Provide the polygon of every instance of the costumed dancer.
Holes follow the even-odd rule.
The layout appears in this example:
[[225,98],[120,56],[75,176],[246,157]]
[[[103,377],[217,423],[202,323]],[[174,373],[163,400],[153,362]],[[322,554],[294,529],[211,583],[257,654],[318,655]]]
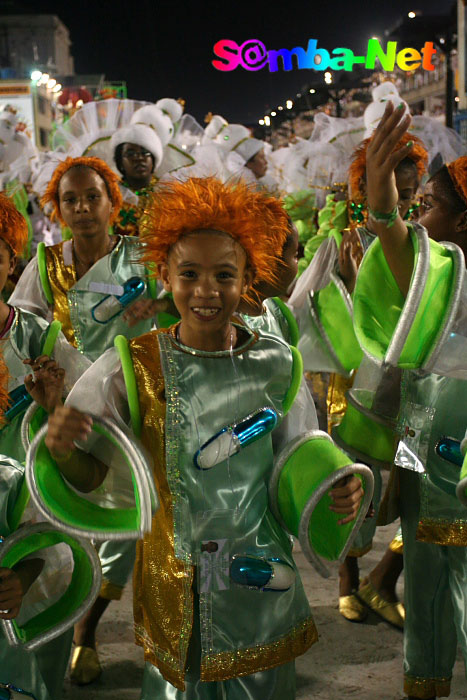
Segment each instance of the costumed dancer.
[[[366,199],[365,160],[369,139],[365,139],[355,152],[349,168],[349,185],[351,201],[347,203],[348,213],[344,202],[335,202],[335,195],[329,196],[327,206],[330,211],[330,219],[326,224],[329,238],[320,245],[310,265],[302,275],[290,300],[292,307],[302,307],[303,289],[311,287],[314,291],[312,315],[315,319],[314,323],[321,327],[320,336],[334,360],[321,368],[331,370],[327,392],[327,408],[329,429],[339,444],[353,456],[372,466],[376,483],[373,507],[360,531],[348,556],[340,570],[339,610],[346,619],[359,622],[366,617],[368,607],[393,625],[403,628],[403,609],[395,593],[395,586],[402,567],[401,543],[397,537],[390,545],[383,559],[360,585],[358,559],[370,550],[378,519],[381,494],[380,467],[390,468],[392,461],[392,447],[388,445],[390,428],[380,426],[381,418],[362,414],[353,401],[348,409],[346,395],[357,392],[351,389],[353,381],[366,383],[373,370],[365,361],[361,367],[362,353],[353,330],[351,294],[354,288],[357,271],[363,254],[376,237],[366,227]],[[427,153],[420,141],[414,136],[415,145],[408,157],[401,162],[397,171],[398,207],[404,217],[408,214],[427,164]],[[305,336],[299,347],[304,355],[305,367],[314,347]],[[374,436],[384,431],[383,441],[386,448],[384,455],[377,451],[378,442]],[[350,224],[350,230],[342,230],[347,220]],[[359,366],[359,373],[355,380],[354,372]],[[368,444],[370,433],[372,444]]]
[[[127,235],[138,236],[140,219],[158,180],[154,173],[154,171],[162,161],[163,153],[163,145],[157,133],[150,127],[140,123],[135,123],[118,130],[114,133],[110,142],[116,166],[123,178],[121,185],[127,191],[123,191],[123,205],[114,224],[114,233]],[[146,109],[136,110],[135,115]],[[162,117],[169,121],[167,117],[161,114]]]
[[[9,456],[1,455],[0,460],[0,609],[0,619],[13,621],[16,627],[14,644],[11,638],[12,630],[0,630],[0,693],[7,693],[8,698],[32,698],[36,700],[60,700],[71,648],[73,632],[69,625],[66,632],[52,634],[52,628],[61,624],[81,600],[81,592],[75,589],[71,597],[66,592],[72,572],[72,561],[65,545],[71,541],[49,526],[37,522],[37,513],[28,504],[28,490],[25,482],[24,465]],[[62,399],[64,372],[53,361],[49,360],[39,366],[34,366],[34,379],[26,380],[31,393],[44,409],[51,410]],[[2,417],[8,407],[9,397],[7,392],[8,370],[0,354],[0,402]],[[82,546],[75,539],[74,547],[80,550],[81,570],[76,575],[91,576],[88,582],[92,582],[93,574],[86,565]],[[24,647],[42,635],[49,639],[33,649]],[[17,556],[12,559],[11,539],[16,539]],[[5,564],[5,555],[17,564]],[[50,620],[46,611],[55,609]],[[93,566],[100,565],[95,554]],[[60,610],[55,605],[60,599]],[[7,556],[5,548],[10,550]]]
[[406,622],[404,629],[404,686],[409,698],[432,699],[449,695],[452,672],[458,644],[467,664],[467,629],[466,625],[467,585],[466,510],[455,497],[463,457],[460,449],[467,423],[466,378],[466,304],[465,257],[467,250],[467,157],[462,157],[440,169],[425,186],[420,225],[404,223],[398,211],[394,172],[399,162],[408,156],[414,144],[410,141],[394,151],[410,124],[410,117],[401,118],[401,110],[389,104],[367,150],[367,191],[371,228],[380,238],[368,251],[361,266],[354,295],[356,332],[367,354],[383,366],[400,367],[403,373],[401,406],[398,424],[400,438],[396,458],[404,552]]
[[[152,300],[157,296],[156,280],[150,280],[144,266],[138,263],[140,243],[134,237],[109,235],[109,226],[119,214],[122,202],[117,177],[102,160],[94,158],[72,158],[64,160],[55,171],[42,201],[44,205],[51,203],[56,217],[71,229],[73,238],[51,247],[39,246],[37,256],[29,263],[9,302],[45,318],[52,312],[54,319],[60,321],[66,340],[92,362],[103,354],[119,333],[131,337],[151,328],[158,303]],[[94,607],[79,624],[72,664],[72,678],[80,683],[91,682],[102,672],[95,648],[95,630],[100,617],[110,601],[119,599],[134,562],[134,541],[103,543],[100,550],[104,579],[102,591]]]
[[[60,323],[50,324],[44,319],[23,309],[16,308],[0,300],[0,345],[2,354],[8,368],[8,388],[10,399],[10,404],[4,416],[4,424],[0,432],[0,454],[6,454],[20,462],[24,461],[25,453],[21,437],[21,424],[25,411],[32,400],[28,392],[32,377],[24,378],[28,364],[37,368],[55,360],[66,372],[66,393],[70,390],[77,378],[92,364],[71,346],[60,331]],[[27,240],[28,230],[26,222],[9,199],[0,194],[0,294],[3,289],[9,276],[15,268],[17,256],[21,255]]]
[[[129,423],[153,458],[154,477],[161,503],[150,534],[139,542],[134,578],[134,612],[137,643],[144,647],[146,664],[141,698],[212,698],[222,691],[236,696],[294,698],[294,658],[312,645],[317,637],[304,591],[292,558],[290,541],[268,506],[267,484],[272,473],[274,458],[270,429],[262,418],[256,425],[258,440],[230,451],[231,437],[222,428],[239,423],[267,407],[270,416],[286,414],[301,382],[301,365],[296,351],[277,337],[262,335],[230,322],[242,296],[247,294],[254,278],[272,282],[271,271],[277,268],[277,260],[270,254],[272,237],[281,250],[288,232],[288,219],[280,203],[263,205],[270,199],[240,183],[228,186],[209,179],[170,184],[155,196],[143,235],[146,246],[144,261],[157,265],[167,291],[171,291],[182,319],[179,324],[117,345],[102,356],[77,385],[66,406],[58,409],[50,420],[46,443],[64,476],[78,489],[93,489],[105,477],[108,469],[75,449],[74,439],[91,431],[91,420],[85,413],[90,390],[96,415],[112,415],[124,429]],[[343,485],[341,475],[358,471],[356,464],[336,470],[338,482],[324,511],[332,517],[336,531],[341,532],[357,514],[362,493],[360,480],[353,476]],[[317,445],[305,430],[317,428],[313,409],[302,384],[299,415],[288,414],[275,433],[276,454],[298,434]],[[350,461],[320,433],[325,448],[348,465]],[[305,467],[312,476],[314,460]],[[112,394],[112,409],[106,398]]]

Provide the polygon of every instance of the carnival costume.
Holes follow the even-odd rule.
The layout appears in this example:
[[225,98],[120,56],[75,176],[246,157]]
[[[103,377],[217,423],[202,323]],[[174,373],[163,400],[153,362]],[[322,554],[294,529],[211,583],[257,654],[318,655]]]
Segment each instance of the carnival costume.
[[[406,616],[404,647],[405,692],[419,698],[449,695],[451,677],[458,643],[467,661],[467,629],[465,624],[467,553],[467,520],[465,508],[455,496],[462,458],[460,447],[467,426],[466,397],[466,303],[465,262],[461,249],[450,243],[439,244],[429,239],[424,227],[414,224],[408,227],[414,249],[414,270],[407,298],[403,298],[385,260],[379,241],[375,242],[363,260],[355,292],[355,328],[364,351],[383,368],[390,366],[403,371],[401,407],[398,423],[399,442],[396,458],[404,550]],[[457,162],[447,166],[454,185],[465,201],[465,175]]]
[[[122,338],[96,362],[74,388],[68,399],[69,405],[86,411],[91,393],[94,411],[138,435],[152,458],[154,478],[161,504],[150,533],[139,543],[134,578],[134,606],[137,643],[144,647],[147,662],[142,697],[174,697],[174,687],[211,697],[217,682],[226,681],[232,694],[247,689],[252,699],[261,691],[270,698],[294,697],[293,659],[315,643],[317,634],[292,555],[290,540],[277,518],[293,527],[303,508],[288,513],[284,498],[294,480],[291,457],[304,448],[315,465],[330,460],[336,477],[358,470],[317,428],[313,405],[302,386],[299,392],[298,412],[284,421],[301,383],[302,368],[297,352],[277,337],[242,329],[241,346],[224,351],[206,352],[182,345],[175,326],[127,341]],[[168,250],[183,233],[201,229],[227,231],[243,247],[259,278],[268,281],[275,262],[270,253],[271,237],[282,248],[287,232],[287,221],[278,201],[275,217],[261,205],[263,195],[249,191],[243,184],[229,189],[211,180],[171,185],[154,205],[145,237],[145,260],[156,264],[167,259]],[[309,519],[303,520],[303,542],[313,556],[308,539]],[[221,439],[227,456],[211,460]],[[228,425],[239,441],[233,450],[228,439]],[[250,425],[249,438],[238,433],[245,424]],[[282,424],[274,433],[274,450],[271,431],[278,420]],[[255,606],[255,625],[251,624],[251,605]],[[269,507],[267,481],[271,481],[271,503]],[[318,444],[321,457],[311,457]],[[287,469],[289,486],[281,479]],[[273,478],[274,451],[278,459]],[[308,488],[298,488],[302,499]],[[258,432],[251,440],[252,424]],[[326,504],[322,516],[330,515]]]

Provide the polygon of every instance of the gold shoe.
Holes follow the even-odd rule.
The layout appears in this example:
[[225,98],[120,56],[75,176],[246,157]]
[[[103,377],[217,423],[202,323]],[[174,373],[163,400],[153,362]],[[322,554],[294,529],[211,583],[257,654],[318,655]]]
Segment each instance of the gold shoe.
[[399,629],[404,629],[405,611],[403,605],[399,602],[389,602],[384,599],[373,586],[369,580],[364,580],[356,593],[356,595],[360,601],[374,612],[381,618]]
[[70,678],[72,682],[81,685],[89,684],[96,680],[101,675],[102,671],[96,650],[92,648],[84,646],[76,646],[73,652],[70,670]]
[[339,596],[339,611],[341,615],[349,621],[358,622],[362,621],[367,615],[367,611],[365,608],[355,595],[351,594],[346,596]]

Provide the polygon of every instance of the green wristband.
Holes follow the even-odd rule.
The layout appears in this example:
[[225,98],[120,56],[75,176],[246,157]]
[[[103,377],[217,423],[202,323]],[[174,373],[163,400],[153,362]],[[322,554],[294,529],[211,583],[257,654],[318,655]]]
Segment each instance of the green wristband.
[[393,225],[396,220],[399,213],[398,205],[396,205],[391,212],[385,213],[375,211],[370,208],[368,210],[369,216],[375,221],[379,223],[384,223],[387,228],[389,228]]

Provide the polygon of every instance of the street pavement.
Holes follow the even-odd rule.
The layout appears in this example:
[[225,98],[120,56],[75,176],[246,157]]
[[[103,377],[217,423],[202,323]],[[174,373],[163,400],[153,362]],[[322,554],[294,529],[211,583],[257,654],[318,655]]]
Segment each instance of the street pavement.
[[[362,698],[369,700],[399,700],[403,697],[402,686],[402,633],[370,614],[364,623],[357,624],[348,622],[339,615],[337,608],[337,568],[332,566],[332,576],[328,579],[321,578],[306,561],[300,550],[297,546],[295,555],[319,632],[319,641],[304,656],[297,658],[297,700],[354,700]],[[78,688],[67,681],[63,700],[138,700],[142,681],[143,663],[141,649],[133,643],[131,586],[128,586],[121,601],[112,603],[106,611],[98,631],[99,653],[104,672],[98,682],[88,686]],[[395,525],[378,529],[373,550],[362,559],[362,575],[367,574],[382,556],[396,529]],[[466,700],[467,686],[460,655],[458,655],[453,678],[451,700]],[[403,597],[402,582],[399,593]]]

